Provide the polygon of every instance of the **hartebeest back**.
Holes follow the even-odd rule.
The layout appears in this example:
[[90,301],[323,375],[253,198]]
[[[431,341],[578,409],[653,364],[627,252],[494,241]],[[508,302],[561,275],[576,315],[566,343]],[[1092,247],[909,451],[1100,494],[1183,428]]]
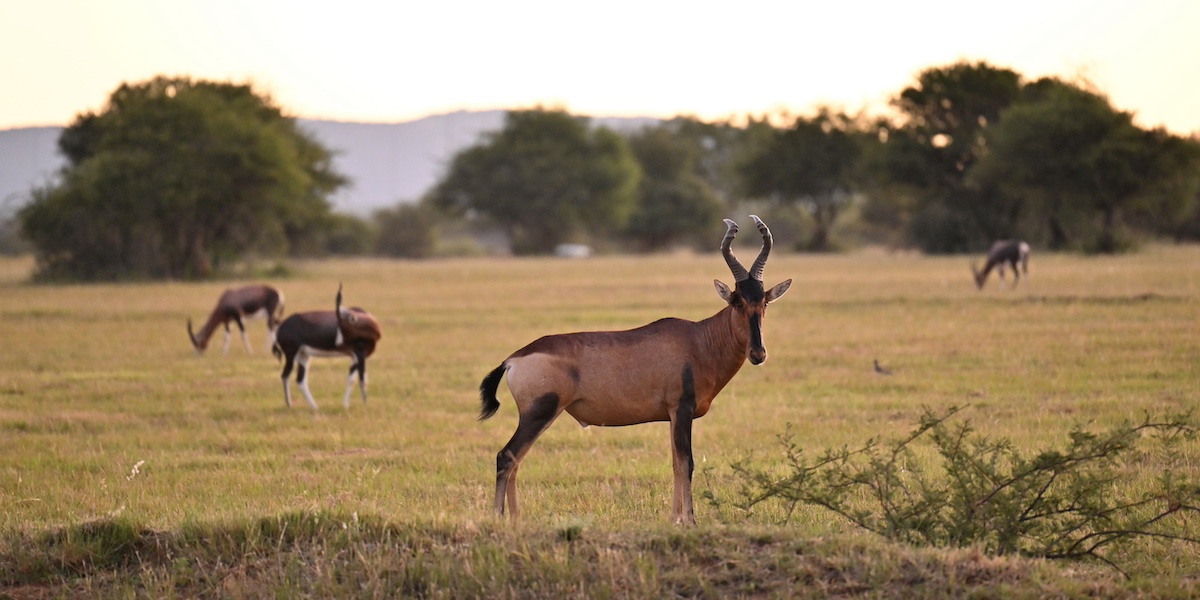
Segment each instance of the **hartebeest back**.
[[1023,241],[1017,239],[996,241],[988,252],[986,263],[980,271],[972,261],[971,269],[978,289],[982,289],[991,270],[995,268],[999,277],[1003,281],[1005,277],[1005,263],[1010,264],[1015,275],[1011,286],[1015,288],[1020,278],[1021,273],[1028,274],[1028,261],[1030,253],[1030,246]]
[[198,354],[204,352],[212,335],[218,327],[224,326],[225,332],[223,352],[227,353],[231,334],[229,323],[234,322],[238,326],[246,352],[251,352],[244,326],[243,319],[266,316],[268,329],[268,349],[273,345],[273,336],[283,314],[283,296],[276,288],[266,285],[253,285],[234,289],[228,289],[223,292],[205,324],[198,333],[193,333],[191,318],[187,323],[187,331],[194,348]]
[[352,361],[343,401],[344,407],[348,408],[356,371],[363,403],[367,402],[366,359],[372,355],[381,336],[381,328],[373,316],[360,307],[341,307],[342,289],[339,284],[334,311],[315,311],[292,314],[279,326],[273,351],[276,357],[286,360],[281,374],[285,395],[285,404],[290,407],[291,401],[289,377],[295,365],[297,369],[297,383],[313,411],[318,408],[309,389],[307,376],[309,363],[313,356],[349,356]]
[[735,279],[734,289],[714,279],[717,293],[728,305],[713,316],[698,322],[668,317],[632,330],[562,334],[543,337],[510,355],[481,382],[481,420],[491,417],[501,405],[495,395],[501,379],[505,376],[519,413],[519,425],[507,445],[497,454],[495,513],[519,515],[516,485],[518,466],[536,440],[564,410],[584,426],[620,426],[659,421],[670,421],[674,489],[672,515],[674,522],[695,524],[692,494],[692,421],[706,414],[716,396],[738,371],[748,357],[755,366],[766,360],[762,329],[767,304],[781,297],[791,285],[790,279],[768,290],[763,287],[762,273],[772,245],[770,230],[758,217],[752,216],[762,236],[763,247],[748,273],[729,249],[739,227],[730,219],[720,249]]

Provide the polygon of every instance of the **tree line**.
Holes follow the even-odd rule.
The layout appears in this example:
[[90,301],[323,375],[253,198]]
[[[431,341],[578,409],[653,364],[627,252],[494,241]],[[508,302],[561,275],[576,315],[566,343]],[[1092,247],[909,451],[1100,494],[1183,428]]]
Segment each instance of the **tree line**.
[[1123,252],[1145,239],[1200,240],[1200,139],[1142,127],[1091,86],[1051,77],[1028,81],[1015,71],[981,62],[961,62],[924,70],[891,100],[892,114],[877,117],[821,107],[806,116],[775,115],[712,123],[681,116],[628,134],[593,126],[588,118],[549,108],[509,111],[502,127],[454,156],[440,180],[418,201],[379,211],[367,219],[333,213],[328,199],[348,181],[333,168],[332,154],[252,86],[163,77],[118,87],[102,112],[81,114],[62,132],[58,147],[68,162],[54,182],[34,190],[14,223],[37,257],[38,277],[66,279],[205,278],[255,256],[354,254],[417,257],[478,251],[481,238],[516,254],[543,254],[571,241],[614,251],[655,251],[679,246],[710,249],[713,227],[724,216],[754,211],[768,218],[780,239],[798,240],[796,250],[829,251],[860,244],[883,244],[935,253],[975,252],[1002,238],[1020,237],[1041,248],[1092,252]]

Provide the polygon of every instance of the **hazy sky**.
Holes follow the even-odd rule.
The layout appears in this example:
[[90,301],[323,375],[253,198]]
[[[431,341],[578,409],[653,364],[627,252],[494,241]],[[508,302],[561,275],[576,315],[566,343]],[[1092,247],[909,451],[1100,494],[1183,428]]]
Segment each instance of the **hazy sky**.
[[1031,78],[1046,75],[1087,78],[1120,109],[1134,112],[1142,126],[1164,126],[1180,135],[1200,131],[1200,1],[1186,0],[828,1],[809,1],[499,0],[476,1],[338,0],[321,2],[248,0],[0,0],[0,129],[34,125],[66,125],[79,112],[101,110],[108,96],[121,82],[137,82],[162,74],[254,84],[294,116],[393,123],[459,109],[527,108],[542,105],[597,116],[670,116],[685,114],[711,119],[780,112],[805,113],[821,103],[854,111],[871,106],[877,112],[924,68],[979,58]]

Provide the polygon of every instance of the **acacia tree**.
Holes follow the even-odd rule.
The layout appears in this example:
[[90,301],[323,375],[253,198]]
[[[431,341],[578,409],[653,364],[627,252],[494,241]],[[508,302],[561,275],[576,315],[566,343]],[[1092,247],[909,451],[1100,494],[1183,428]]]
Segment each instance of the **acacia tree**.
[[40,277],[83,279],[152,278],[198,278],[210,276],[223,263],[236,260],[249,251],[280,252],[325,221],[331,210],[327,199],[346,180],[332,169],[332,154],[304,132],[265,97],[254,93],[250,86],[160,77],[143,83],[120,85],[102,112],[82,114],[60,135],[59,148],[68,161],[57,182],[33,191],[33,200],[19,214],[22,230],[34,247]]
[[612,234],[625,225],[634,207],[641,170],[624,139],[607,128],[591,128],[587,118],[572,116],[564,111],[540,109],[507,112],[503,129],[488,135],[482,142],[455,155],[446,175],[429,194],[431,204],[455,214],[486,217],[504,229],[516,254],[551,253],[557,245],[581,236]]
[[809,250],[825,251],[830,249],[830,231],[836,219],[849,202],[855,190],[854,180],[861,153],[861,135],[850,118],[823,108],[814,118],[797,117],[790,128],[772,131],[760,148],[740,165],[740,172],[747,195],[769,198],[781,204],[798,205],[811,216],[815,230],[806,245]]

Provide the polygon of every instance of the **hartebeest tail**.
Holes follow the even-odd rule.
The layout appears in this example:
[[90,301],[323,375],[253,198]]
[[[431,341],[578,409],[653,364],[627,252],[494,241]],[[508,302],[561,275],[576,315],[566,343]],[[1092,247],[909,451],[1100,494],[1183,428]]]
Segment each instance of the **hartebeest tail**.
[[275,356],[285,361],[281,377],[285,393],[285,405],[291,407],[291,399],[289,377],[295,365],[297,369],[297,383],[313,411],[318,408],[308,387],[308,365],[313,356],[349,356],[352,361],[343,402],[347,409],[357,371],[362,402],[367,402],[366,359],[372,355],[381,336],[381,328],[373,316],[362,308],[356,307],[346,308],[341,306],[343,288],[339,285],[334,311],[315,311],[292,314],[278,328],[274,350]]
[[670,421],[674,489],[671,518],[678,523],[695,524],[692,494],[692,422],[707,413],[715,397],[738,371],[747,358],[756,366],[766,360],[762,329],[767,304],[781,297],[791,285],[790,279],[767,290],[762,281],[763,269],[772,245],[770,230],[758,217],[752,216],[762,236],[762,250],[748,272],[733,255],[729,247],[739,229],[730,219],[720,249],[736,281],[733,290],[720,281],[714,281],[717,293],[728,305],[710,318],[697,322],[669,317],[632,330],[571,333],[545,336],[511,354],[480,383],[481,420],[491,417],[501,405],[495,395],[501,379],[506,377],[520,416],[516,432],[497,456],[495,513],[519,515],[516,480],[519,465],[536,440],[564,410],[583,426],[620,426],[659,421]]
[[231,334],[229,323],[234,321],[238,328],[247,353],[252,353],[245,330],[243,319],[266,316],[268,329],[267,348],[272,347],[274,333],[280,322],[283,312],[283,296],[276,288],[266,285],[253,285],[224,291],[203,327],[197,334],[193,332],[191,318],[187,323],[187,329],[192,345],[198,354],[204,352],[212,335],[218,327],[224,326],[225,334],[223,352],[227,353]]
[[986,262],[982,270],[978,269],[975,263],[971,262],[971,269],[978,289],[982,289],[991,270],[995,268],[999,277],[1003,281],[1005,277],[1005,263],[1011,264],[1014,274],[1012,287],[1015,288],[1020,278],[1021,273],[1028,274],[1028,261],[1030,253],[1030,246],[1023,241],[1017,239],[996,241],[988,252]]

